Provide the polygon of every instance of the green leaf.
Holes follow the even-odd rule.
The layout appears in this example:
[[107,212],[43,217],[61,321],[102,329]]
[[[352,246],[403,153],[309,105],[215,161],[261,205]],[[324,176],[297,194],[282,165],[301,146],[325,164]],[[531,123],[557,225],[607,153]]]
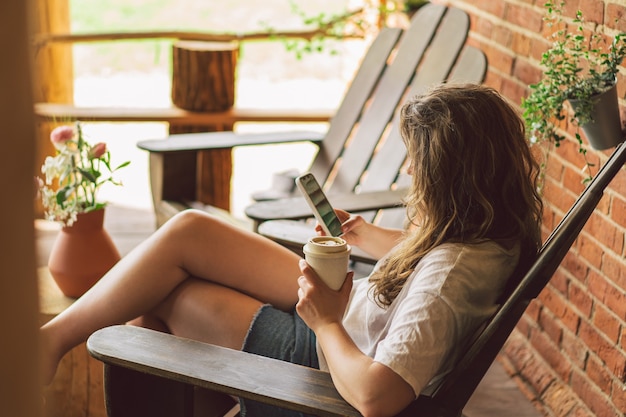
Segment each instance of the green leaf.
[[97,177],[101,174],[100,173],[96,171],[93,173],[89,171],[82,168],[78,168],[78,170],[81,174],[84,177],[90,181],[90,182],[94,183],[97,181]]

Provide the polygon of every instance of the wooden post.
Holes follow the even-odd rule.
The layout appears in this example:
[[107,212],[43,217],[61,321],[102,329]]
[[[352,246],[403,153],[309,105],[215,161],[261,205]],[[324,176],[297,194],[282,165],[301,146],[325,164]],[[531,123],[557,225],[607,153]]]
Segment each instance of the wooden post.
[[0,205],[0,263],[2,270],[0,281],[0,293],[2,297],[0,304],[0,315],[3,319],[0,347],[0,379],[0,416],[41,416],[37,319],[37,286],[35,272],[35,248],[33,224],[33,157],[35,153],[35,132],[34,125],[29,45],[32,8],[31,2],[22,0],[3,0],[0,9],[0,41],[5,64],[0,67],[0,122],[3,130],[2,137],[3,150],[0,166],[0,186],[5,196],[4,204]]
[[[33,90],[34,102],[67,103],[73,103],[73,67],[72,48],[70,44],[57,43],[40,46],[33,49],[33,75],[34,83]],[[70,30],[69,7],[68,0],[37,0],[33,1],[35,8],[34,13],[33,30],[35,35],[54,33],[66,33]],[[35,170],[34,175],[41,176],[40,168],[46,156],[53,155],[55,151],[48,137],[53,127],[52,123],[40,121],[37,126],[37,148],[35,158]],[[40,217],[44,214],[41,204],[38,200],[35,205],[36,216]]]
[[[181,41],[173,45],[172,100],[174,105],[186,110],[206,112],[228,110],[233,106],[235,97],[235,74],[239,47],[237,42],[222,43]],[[230,210],[230,186],[232,171],[231,149],[219,150],[165,155],[162,159],[163,182],[161,196],[166,200],[173,197],[199,201],[219,207],[226,210]],[[187,126],[170,126],[170,133],[185,133],[232,130],[232,124],[226,123],[217,125]],[[191,192],[195,195],[185,195]]]

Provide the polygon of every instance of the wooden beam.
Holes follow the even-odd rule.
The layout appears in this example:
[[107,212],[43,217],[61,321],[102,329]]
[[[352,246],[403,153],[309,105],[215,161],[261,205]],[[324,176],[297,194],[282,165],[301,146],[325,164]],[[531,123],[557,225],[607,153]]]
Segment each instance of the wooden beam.
[[322,122],[328,122],[334,114],[335,109],[298,109],[290,108],[262,109],[234,107],[225,111],[213,112],[195,112],[173,107],[164,108],[122,107],[83,107],[70,104],[50,103],[36,103],[35,108],[35,115],[41,120],[63,122],[70,120],[76,120],[96,122],[166,122],[172,124],[205,125],[218,124],[232,124],[238,122],[301,122],[305,123]]

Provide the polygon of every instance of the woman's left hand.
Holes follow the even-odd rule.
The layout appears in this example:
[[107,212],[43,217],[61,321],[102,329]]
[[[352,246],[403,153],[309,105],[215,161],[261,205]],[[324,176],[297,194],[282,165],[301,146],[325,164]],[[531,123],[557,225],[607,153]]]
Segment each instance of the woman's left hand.
[[296,309],[299,315],[311,329],[315,332],[318,327],[330,323],[341,323],[349,299],[352,286],[353,271],[349,271],[343,284],[339,291],[335,291],[329,288],[317,275],[304,259],[301,259],[299,265],[303,275],[298,278],[299,289],[298,294],[299,300],[296,306]]

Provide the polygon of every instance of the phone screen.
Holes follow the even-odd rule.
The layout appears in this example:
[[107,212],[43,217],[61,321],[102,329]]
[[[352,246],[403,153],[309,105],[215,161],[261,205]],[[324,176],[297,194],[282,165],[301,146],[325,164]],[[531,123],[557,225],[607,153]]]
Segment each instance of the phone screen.
[[315,216],[327,235],[334,236],[339,236],[342,234],[341,229],[341,223],[334,210],[317,181],[312,174],[308,173],[301,176],[296,179],[297,184],[299,188],[304,195]]

